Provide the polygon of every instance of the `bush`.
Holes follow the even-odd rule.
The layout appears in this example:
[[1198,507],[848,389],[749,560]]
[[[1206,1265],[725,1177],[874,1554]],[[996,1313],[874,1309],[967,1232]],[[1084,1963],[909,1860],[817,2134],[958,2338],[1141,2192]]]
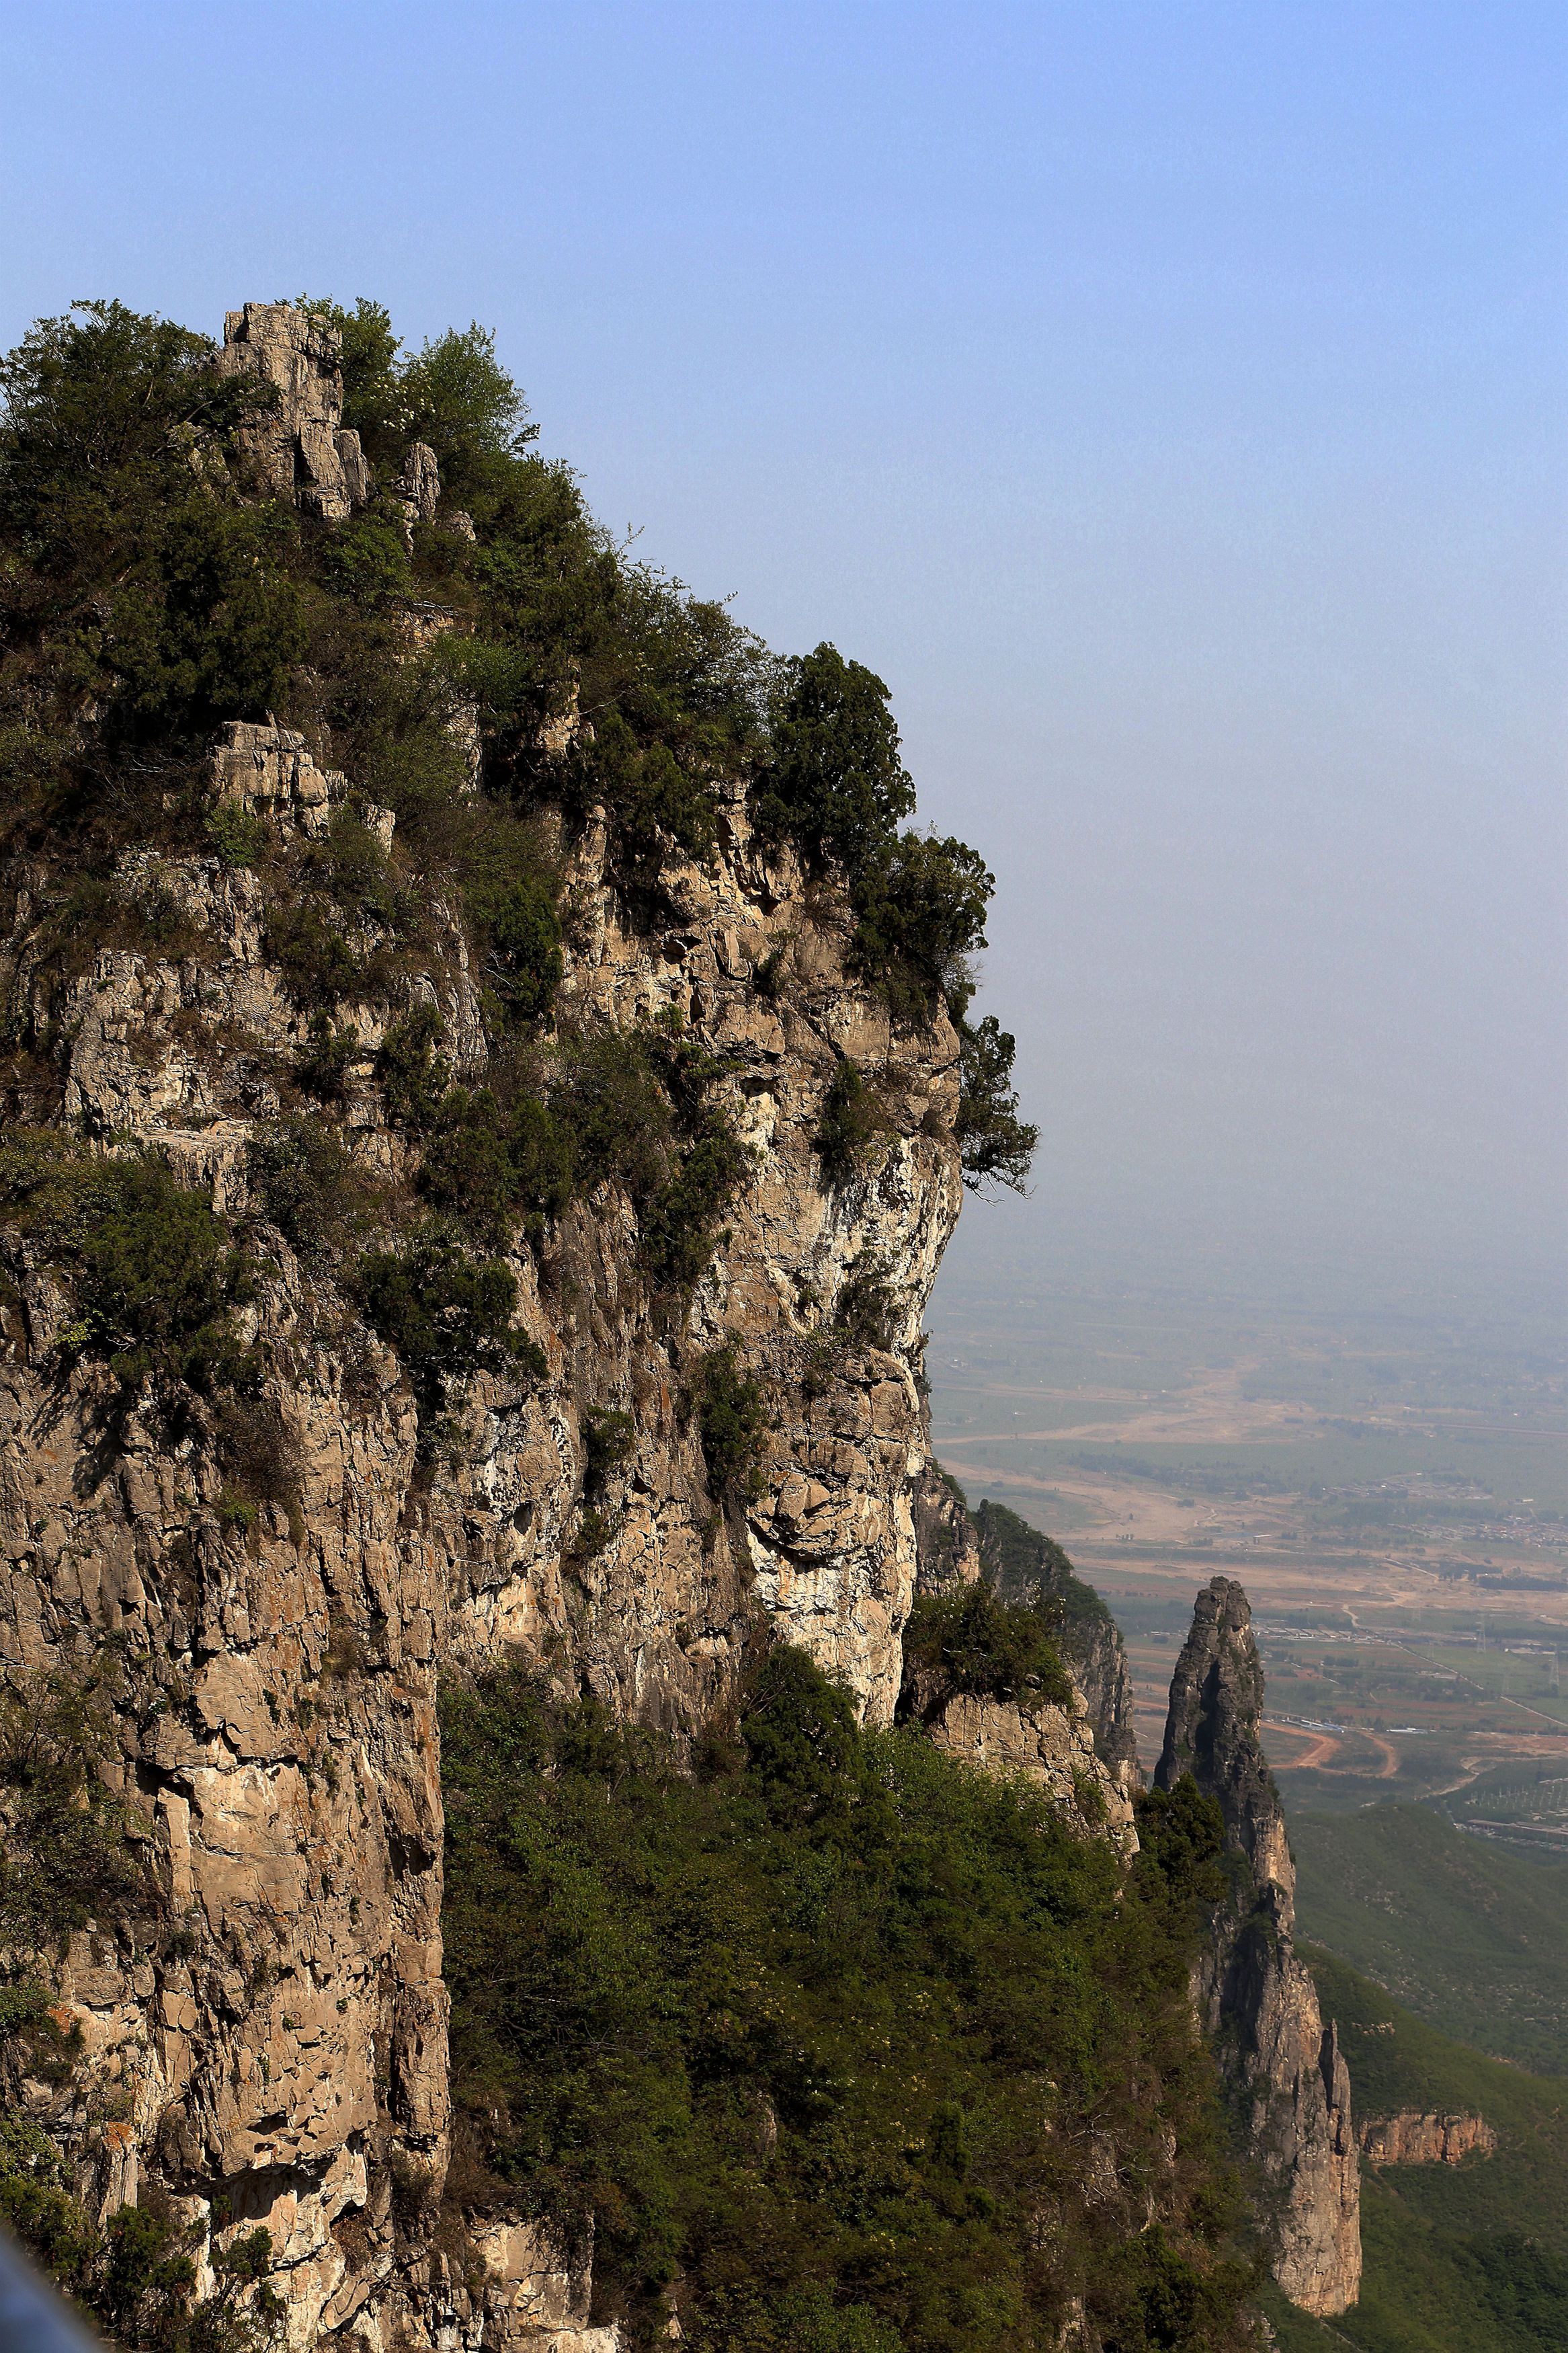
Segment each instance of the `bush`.
[[16,1132],[0,1154],[0,1213],[36,1236],[73,1289],[79,1316],[61,1345],[106,1357],[121,1384],[133,1388],[151,1371],[163,1382],[183,1381],[204,1393],[232,1384],[243,1369],[233,1327],[232,1308],[253,1294],[253,1271],[206,1198],[180,1187],[164,1163],[155,1158],[103,1159],[88,1155],[58,1131]]
[[456,1239],[435,1221],[416,1231],[403,1249],[363,1252],[358,1261],[357,1284],[366,1320],[404,1362],[418,1407],[424,1438],[428,1440],[447,1402],[450,1388],[480,1372],[542,1374],[543,1352],[510,1322],[516,1304],[516,1279],[503,1262],[471,1259]]
[[1023,1193],[1038,1138],[1038,1128],[1019,1119],[1019,1098],[1010,1084],[1016,1043],[1012,1034],[1002,1031],[995,1016],[986,1016],[975,1028],[960,1018],[960,1101],[955,1133],[965,1186],[974,1191],[992,1180]]
[[833,1327],[839,1339],[855,1349],[888,1351],[894,1345],[901,1304],[884,1261],[875,1252],[862,1252],[847,1270],[837,1299]]
[[793,836],[815,853],[835,857],[854,875],[914,807],[914,791],[900,755],[900,742],[886,684],[860,663],[845,660],[832,645],[824,642],[809,656],[784,664],[772,726],[771,756],[753,794],[754,817],[763,832]]
[[293,1076],[302,1091],[322,1103],[341,1103],[346,1097],[348,1074],[362,1050],[358,1029],[353,1025],[337,1028],[324,1010],[318,1009],[311,1015],[304,1045],[294,1053]]
[[247,1175],[264,1213],[301,1257],[312,1261],[341,1248],[368,1202],[369,1187],[336,1135],[318,1120],[300,1115],[254,1133],[247,1146]]
[[[443,1920],[456,2103],[494,2189],[527,2213],[595,2218],[595,2295],[633,2353],[652,2353],[678,2313],[683,2342],[711,2353],[980,2353],[1056,2341],[1076,2295],[1105,2344],[1226,2353],[1248,2342],[1238,2307],[1247,2274],[1213,2250],[1212,2077],[1189,2015],[1188,1976],[1201,1932],[1192,1852],[1165,1854],[1168,1815],[1151,1819],[1148,1850],[1125,1879],[1104,1842],[1072,1838],[1039,1792],[992,1779],[937,1753],[919,1732],[862,1730],[853,1700],[796,1651],[775,1646],[742,1695],[739,1742],[710,1740],[702,1778],[681,1772],[672,1743],[613,1723],[594,1705],[563,1706],[515,1672],[443,1697],[447,1838]],[[1110,2202],[1090,2206],[1080,2150],[1091,2131],[1114,2145],[1121,2189]],[[1163,2153],[1173,2134],[1184,2154],[1173,2177]],[[1142,2249],[1152,2206],[1163,2245]]]
[[717,1497],[731,1492],[749,1501],[756,1501],[763,1488],[759,1459],[767,1429],[765,1398],[760,1383],[739,1369],[735,1344],[730,1343],[709,1355],[703,1362],[698,1384],[700,1430],[710,1489]]
[[100,1672],[13,1671],[0,1693],[0,1931],[8,1948],[21,1955],[38,1953],[91,1917],[113,1915],[150,1897],[127,1840],[124,1813],[98,1770],[114,1753],[112,1725]]
[[584,1452],[584,1494],[597,1496],[618,1470],[629,1460],[635,1449],[636,1427],[632,1415],[618,1409],[585,1414],[582,1425]]
[[696,1134],[682,1153],[671,1178],[647,1206],[642,1222],[641,1253],[656,1284],[681,1293],[689,1292],[701,1277],[712,1256],[719,1218],[747,1169],[748,1156],[724,1113],[712,1110],[702,1117]]
[[814,1141],[822,1158],[825,1176],[833,1185],[847,1182],[858,1171],[878,1130],[874,1106],[858,1062],[847,1055],[839,1058],[824,1096],[820,1121]]
[[254,1277],[247,1261],[229,1242],[226,1226],[204,1198],[181,1187],[163,1163],[149,1159],[117,1165],[113,1206],[74,1250],[74,1282],[82,1314],[83,1346],[105,1356],[122,1383],[134,1386],[151,1370],[207,1393],[236,1379],[239,1367],[230,1309],[253,1294]]
[[1071,1705],[1071,1685],[1039,1610],[1002,1602],[990,1584],[983,1578],[952,1593],[917,1595],[904,1630],[905,1697],[925,1712],[954,1694],[968,1693],[1034,1705],[1048,1703],[1062,1708]]
[[563,973],[561,924],[549,887],[541,877],[510,883],[491,896],[469,892],[469,902],[486,934],[480,961],[486,987],[507,1019],[525,1023],[541,1019],[550,1012]]
[[121,2345],[158,2348],[156,2353],[261,2353],[275,2343],[286,2306],[269,2284],[272,2238],[264,2228],[243,2232],[210,2250],[216,2288],[208,2297],[195,2296],[195,2236],[151,2203],[121,2207],[100,2228],[67,2188],[64,2162],[43,2131],[16,2114],[0,2116],[0,2213],[55,2277]]
[[984,944],[985,912],[995,884],[978,854],[959,840],[907,833],[879,847],[856,878],[852,896],[858,920],[849,952],[849,968],[879,989],[895,1016],[925,1022],[956,992],[968,998],[964,960]]
[[375,1057],[374,1070],[381,1083],[388,1118],[418,1133],[433,1128],[441,1112],[450,1082],[450,1067],[437,1050],[444,1037],[444,1024],[433,1005],[422,1002],[390,1025]]

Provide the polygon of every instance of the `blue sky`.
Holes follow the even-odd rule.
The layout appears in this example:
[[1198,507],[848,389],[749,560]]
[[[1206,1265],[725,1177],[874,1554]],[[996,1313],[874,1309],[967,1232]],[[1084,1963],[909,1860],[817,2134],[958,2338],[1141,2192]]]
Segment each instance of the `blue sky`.
[[1034,1199],[983,1212],[964,1243],[1054,1260],[1187,1247],[1272,1259],[1390,1251],[1536,1264],[1560,1239],[1563,1185],[1568,15],[1560,5],[1136,5],[735,6],[72,5],[0,7],[0,335],[99,291],[218,332],[226,306],[303,290],[383,298],[409,338],[479,317],[605,522],[790,650],[830,636],[892,684],[925,815],[976,841],[999,876],[986,1000],[1019,1035],[1019,1070],[1046,1140]]

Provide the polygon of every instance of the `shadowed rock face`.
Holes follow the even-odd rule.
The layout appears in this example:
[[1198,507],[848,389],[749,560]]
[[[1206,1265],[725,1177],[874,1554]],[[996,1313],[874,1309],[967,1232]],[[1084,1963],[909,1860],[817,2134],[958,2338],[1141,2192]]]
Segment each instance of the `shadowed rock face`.
[[1156,1785],[1170,1790],[1185,1773],[1221,1805],[1233,1866],[1233,1892],[1214,1915],[1212,1939],[1195,1992],[1255,2168],[1261,2179],[1275,2277],[1292,2301],[1319,2316],[1342,2312],[1358,2297],[1361,2268],[1358,2158],[1351,2120],[1349,2077],[1333,2023],[1324,2029],[1312,1977],[1292,1949],[1295,1877],[1279,1799],[1258,1735],[1265,1683],[1245,1591],[1236,1581],[1217,1577],[1196,1599],[1193,1627],[1177,1663]]

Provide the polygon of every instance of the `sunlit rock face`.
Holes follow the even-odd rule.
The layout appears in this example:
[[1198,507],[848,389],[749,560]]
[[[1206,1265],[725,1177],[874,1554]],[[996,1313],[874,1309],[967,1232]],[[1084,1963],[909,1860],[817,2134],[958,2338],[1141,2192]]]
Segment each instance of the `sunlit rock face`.
[[1185,1772],[1221,1806],[1236,1869],[1231,1897],[1217,1908],[1196,1991],[1200,2007],[1236,2102],[1251,2158],[1263,2180],[1275,2277],[1293,2302],[1319,2316],[1342,2312],[1358,2298],[1361,2272],[1358,2154],[1352,2125],[1350,2080],[1332,2021],[1324,2028],[1312,1976],[1292,1949],[1295,1874],[1277,1790],[1263,1755],[1258,1728],[1265,1681],[1242,1586],[1218,1576],[1196,1599],[1193,1627],[1176,1665],[1156,1786],[1169,1790]]
[[[922,1313],[959,1209],[956,1035],[944,1017],[910,1030],[845,973],[848,914],[784,852],[758,846],[736,786],[710,864],[666,864],[658,923],[634,921],[608,872],[602,823],[560,846],[574,916],[557,1018],[589,1031],[664,1019],[724,1064],[718,1089],[751,1153],[712,1258],[686,1304],[651,1294],[628,1197],[608,1184],[514,1258],[519,1320],[543,1356],[542,1375],[476,1378],[455,1408],[451,1442],[424,1460],[408,1382],[342,1290],[267,1229],[241,1335],[271,1366],[251,1409],[287,1463],[288,1501],[231,1510],[210,1417],[172,1430],[146,1391],[125,1410],[103,1368],[57,1352],[70,1302],[23,1238],[10,1242],[0,1315],[0,1647],[15,1670],[80,1669],[116,1645],[110,1764],[157,1894],[144,1913],[77,1937],[55,1990],[83,2053],[70,2087],[18,2086],[104,2210],[152,2182],[195,2224],[268,2225],[292,2346],[463,2348],[548,2340],[563,2353],[609,2353],[615,2333],[588,2327],[588,2251],[498,2221],[467,2274],[416,2218],[431,2211],[448,2161],[447,2005],[442,1981],[438,1669],[516,1660],[624,1715],[683,1735],[732,1692],[759,1627],[771,1625],[848,1683],[869,1722],[891,1720],[917,1564],[911,1493],[928,1461],[919,1372]],[[259,882],[212,855],[126,858],[123,888],[155,887],[181,920],[177,955],[103,945],[74,977],[44,965],[37,875],[19,874],[3,968],[12,1007],[58,1044],[69,1120],[105,1151],[153,1146],[226,1212],[254,1210],[247,1153],[309,1029],[269,953]],[[230,318],[229,357],[280,385],[268,448],[302,502],[329,516],[357,496],[329,331],[271,305]],[[211,752],[209,801],[310,839],[351,789],[282,728],[228,728]],[[769,1403],[762,1461],[747,1494],[712,1493],[692,1399],[704,1356],[729,1343]],[[405,976],[405,996],[437,1010],[454,1070],[471,1084],[485,1074],[478,981],[455,913],[433,905],[427,965]],[[405,1178],[408,1145],[385,1117],[373,1066],[387,1008],[341,1003],[333,1020],[353,1033],[338,1130],[367,1174]],[[882,1131],[853,1174],[830,1182],[816,1142],[827,1088],[843,1054],[877,1071]],[[586,1512],[584,1420],[613,1410],[631,1418],[632,1444]],[[852,1345],[832,1336],[847,1284],[875,1287],[881,1320]]]

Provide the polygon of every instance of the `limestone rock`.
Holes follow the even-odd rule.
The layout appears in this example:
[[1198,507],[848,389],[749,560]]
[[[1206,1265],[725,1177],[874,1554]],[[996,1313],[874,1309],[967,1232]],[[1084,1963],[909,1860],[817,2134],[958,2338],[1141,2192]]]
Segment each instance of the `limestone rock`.
[[1075,1689],[1068,1708],[1047,1703],[1030,1704],[968,1693],[953,1694],[931,1705],[921,1715],[934,1745],[978,1767],[1002,1775],[1019,1774],[1044,1789],[1063,1819],[1084,1835],[1105,1835],[1129,1862],[1139,1850],[1131,1801],[1096,1752],[1094,1735],[1081,1694]]
[[1372,2164],[1441,2163],[1457,2166],[1473,2153],[1489,2157],[1498,2146],[1495,2129],[1481,2116],[1464,2114],[1407,2111],[1379,2119],[1363,2119],[1360,2139],[1361,2154]]
[[[174,1439],[148,1406],[110,1415],[103,1370],[49,1354],[71,1303],[14,1229],[0,1237],[16,1304],[0,1305],[0,1671],[13,1681],[86,1663],[110,1635],[137,1675],[114,1719],[117,1757],[167,1932],[149,1941],[130,1926],[75,1940],[53,1991],[82,2055],[69,2088],[37,2087],[37,2113],[101,2200],[136,2180],[205,2232],[203,2277],[226,2227],[271,2230],[290,2345],[473,2348],[507,2340],[613,2353],[614,2333],[591,2327],[579,2272],[569,2297],[538,2283],[565,2274],[497,2217],[481,2293],[401,2211],[440,2194],[447,2151],[447,2000],[441,1976],[438,1666],[518,1659],[627,1715],[683,1733],[733,1692],[759,1611],[849,1683],[869,1721],[891,1719],[917,1566],[912,1491],[928,1461],[919,1375],[921,1316],[962,1198],[955,1142],[957,1041],[947,1021],[911,1033],[845,972],[848,913],[807,892],[794,856],[754,841],[739,786],[719,807],[721,853],[706,868],[668,860],[659,925],[638,927],[614,885],[601,823],[560,849],[576,915],[560,997],[574,1021],[605,1030],[671,1016],[726,1066],[726,1103],[753,1157],[683,1326],[648,1295],[630,1201],[610,1186],[514,1258],[519,1320],[546,1358],[539,1379],[478,1378],[456,1406],[462,1443],[416,1477],[416,1414],[402,1370],[331,1282],[269,1234],[242,1337],[270,1353],[263,1406],[282,1430],[290,1493],[259,1505],[249,1535],[224,1520],[225,1467],[202,1414]],[[100,947],[87,972],[63,972],[45,955],[43,879],[21,872],[0,968],[8,1007],[55,1046],[70,1120],[107,1149],[149,1145],[231,1211],[249,1206],[248,1142],[279,1110],[277,1076],[304,1043],[307,1019],[270,957],[261,881],[210,853],[127,852],[116,887],[178,914],[179,949]],[[330,823],[349,788],[286,729],[229,726],[211,754],[209,793],[289,834]],[[769,1393],[774,1424],[756,1503],[717,1510],[687,1399],[705,1353],[730,1341]],[[888,1072],[897,1115],[876,1164],[829,1185],[814,1141],[842,1052]],[[325,1009],[356,1038],[339,1132],[366,1168],[399,1179],[407,1146],[384,1118],[372,1063],[396,1006],[338,1002]],[[440,1014],[453,1066],[478,1078],[487,1046],[462,927],[436,904],[428,958],[402,986]],[[583,1556],[584,1416],[626,1411],[636,1443],[603,1500],[610,1540]],[[868,1262],[881,1270],[891,1308],[880,1345],[849,1348],[832,1339],[837,1301]],[[236,323],[235,352],[291,352],[317,386],[331,353],[279,340],[254,310]],[[764,1000],[751,975],[776,949],[788,987]]]
[[988,1501],[980,1504],[975,1520],[980,1563],[1005,1599],[1044,1603],[1054,1618],[1054,1638],[1085,1700],[1094,1729],[1098,1751],[1123,1790],[1131,1793],[1143,1786],[1133,1727],[1133,1687],[1120,1628],[1094,1589],[1078,1576],[1068,1556],[1055,1541]]
[[1357,2300],[1360,2283],[1359,2175],[1348,2073],[1333,2023],[1324,2026],[1311,1974],[1292,1949],[1295,1875],[1278,1794],[1262,1752],[1258,1729],[1264,1682],[1244,1589],[1218,1576],[1197,1596],[1193,1626],[1176,1666],[1156,1786],[1168,1790],[1186,1773],[1222,1807],[1228,1846],[1237,1863],[1231,1895],[1216,1908],[1196,1990],[1199,2007],[1234,2101],[1250,2160],[1263,2183],[1276,2279],[1291,2301],[1319,2316],[1342,2312]]
[[372,495],[372,478],[356,433],[342,428],[342,392],[340,331],[291,305],[249,302],[226,316],[224,344],[216,364],[223,375],[255,374],[279,388],[278,408],[241,430],[240,447],[277,496],[330,521],[342,520]]
[[910,1493],[917,1548],[917,1582],[921,1590],[941,1590],[956,1583],[973,1584],[981,1575],[980,1551],[973,1523],[960,1494],[933,1461],[926,1466]]

